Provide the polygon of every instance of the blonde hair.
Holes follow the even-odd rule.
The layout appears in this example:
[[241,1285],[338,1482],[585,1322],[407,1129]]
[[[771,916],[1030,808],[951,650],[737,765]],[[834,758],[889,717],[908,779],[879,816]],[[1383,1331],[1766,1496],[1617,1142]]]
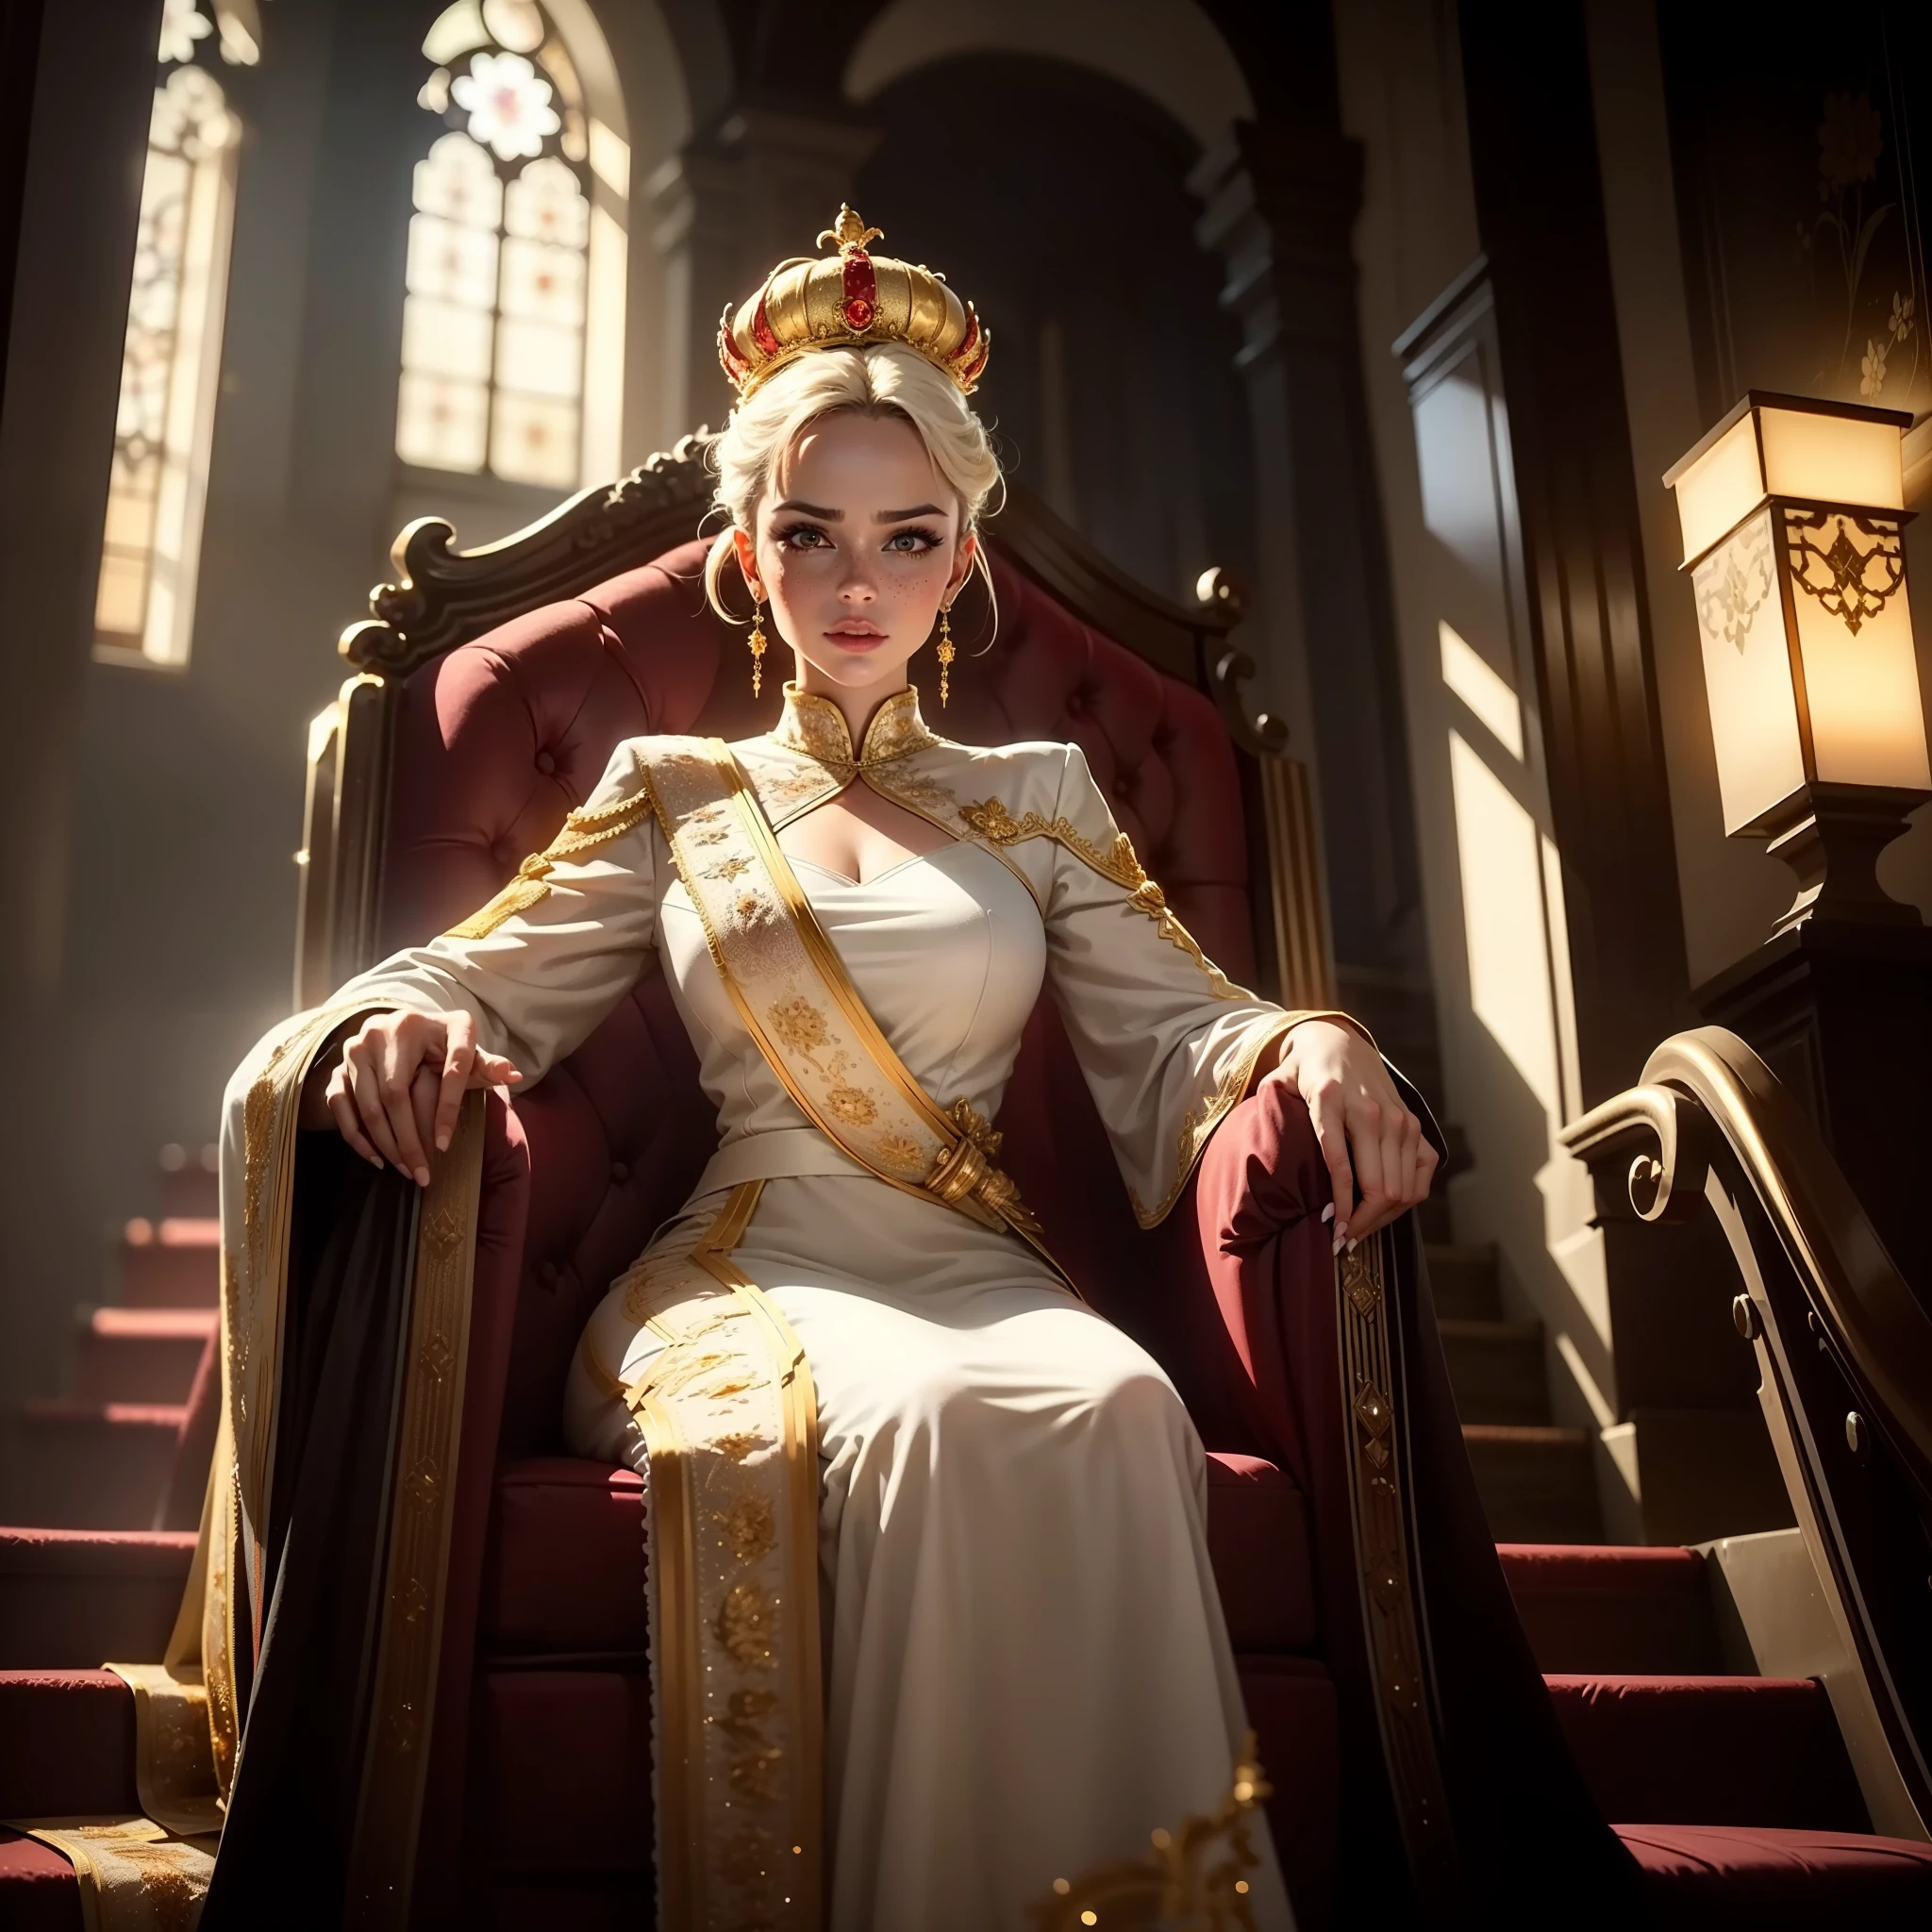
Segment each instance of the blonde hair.
[[[818,418],[840,411],[904,419],[918,435],[938,474],[961,501],[960,536],[975,529],[983,508],[1000,482],[999,466],[981,423],[956,384],[917,351],[894,342],[808,352],[772,375],[734,410],[709,454],[719,479],[712,505],[731,521],[712,542],[703,572],[708,603],[722,617],[736,618],[721,598],[721,575],[735,558],[734,528],[752,530],[758,503],[769,488],[781,483],[783,469],[799,438]],[[992,583],[983,546],[975,553],[974,565],[992,597]]]

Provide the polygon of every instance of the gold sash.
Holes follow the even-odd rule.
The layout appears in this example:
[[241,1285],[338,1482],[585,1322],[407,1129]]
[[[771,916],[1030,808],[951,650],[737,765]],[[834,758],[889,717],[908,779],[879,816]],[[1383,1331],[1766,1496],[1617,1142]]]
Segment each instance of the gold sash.
[[831,1141],[880,1179],[911,1194],[941,1203],[989,1227],[1011,1229],[1039,1247],[1040,1228],[1011,1180],[992,1164],[1001,1138],[963,1097],[945,1109],[931,1098],[901,1060],[863,1003],[786,859],[752,790],[722,740],[660,740],[646,772],[652,801],[678,873],[697,911],[722,980],[758,1047],[796,1104]]
[[651,1650],[657,1805],[658,1924],[668,1932],[812,1932],[820,1922],[823,1879],[821,1803],[823,1740],[817,1586],[818,1445],[815,1400],[806,1355],[779,1311],[729,1260],[763,1184],[741,1183],[689,1248],[656,1249],[618,1281],[627,1313],[664,1343],[622,1394],[641,1427],[649,1455],[647,1527],[654,1615]]

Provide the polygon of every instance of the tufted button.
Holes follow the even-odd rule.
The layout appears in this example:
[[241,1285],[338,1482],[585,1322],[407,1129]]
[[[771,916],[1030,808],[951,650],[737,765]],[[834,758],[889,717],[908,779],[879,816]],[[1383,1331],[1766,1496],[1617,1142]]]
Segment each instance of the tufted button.
[[609,1176],[613,1185],[622,1185],[628,1181],[631,1171],[627,1163],[620,1160],[612,1163],[609,1172]]
[[540,750],[535,757],[536,770],[546,775],[552,775],[556,769],[556,760],[548,750]]
[[1126,798],[1132,788],[1130,778],[1123,774],[1115,779],[1112,789],[1114,795],[1119,798]]

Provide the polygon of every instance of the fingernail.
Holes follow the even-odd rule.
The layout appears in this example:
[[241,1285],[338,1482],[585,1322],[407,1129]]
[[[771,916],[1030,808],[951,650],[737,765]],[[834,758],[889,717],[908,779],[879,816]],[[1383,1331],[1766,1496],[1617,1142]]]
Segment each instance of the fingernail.
[[419,1167],[413,1171],[413,1177],[419,1186],[425,1187],[430,1183],[430,1171],[425,1167]]
[[1334,1240],[1331,1252],[1333,1257],[1340,1257],[1343,1245],[1343,1239],[1338,1235]]
[[436,1145],[439,1152],[446,1151],[450,1143],[450,1136],[446,1131],[437,1135]]
[[379,1156],[370,1155],[364,1157],[372,1165],[379,1171],[383,1169],[384,1163]]
[[1325,1223],[1333,1220],[1335,1213],[1335,1205],[1331,1202],[1322,1212],[1320,1218],[1322,1222]]
[[1352,1254],[1357,1248],[1358,1244],[1357,1240],[1351,1239],[1346,1241],[1347,1251]]

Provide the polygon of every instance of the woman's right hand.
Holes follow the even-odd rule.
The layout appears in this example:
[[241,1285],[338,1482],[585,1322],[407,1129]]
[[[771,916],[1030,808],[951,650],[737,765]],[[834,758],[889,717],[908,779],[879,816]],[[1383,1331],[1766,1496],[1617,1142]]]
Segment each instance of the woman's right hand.
[[463,1009],[441,1015],[403,1009],[373,1014],[346,1038],[338,1056],[319,1061],[305,1084],[299,1121],[304,1128],[338,1127],[350,1147],[379,1168],[387,1161],[424,1187],[431,1179],[425,1145],[447,1150],[464,1092],[471,1089],[520,1083],[524,1075],[508,1059],[476,1045],[475,1018]]

